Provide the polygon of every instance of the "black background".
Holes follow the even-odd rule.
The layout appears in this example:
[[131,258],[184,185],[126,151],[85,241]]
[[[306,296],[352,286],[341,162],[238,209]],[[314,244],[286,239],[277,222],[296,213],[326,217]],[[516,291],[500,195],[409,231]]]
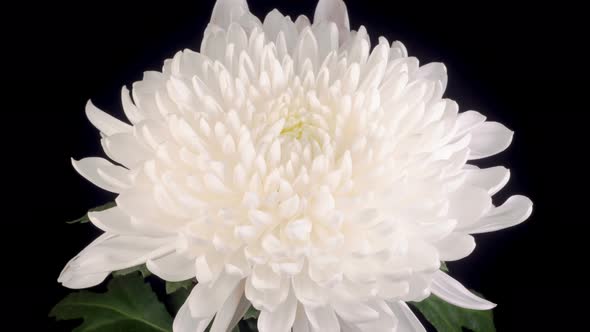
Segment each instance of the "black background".
[[[582,11],[564,4],[528,4],[471,2],[467,4],[436,2],[359,1],[348,0],[352,28],[365,25],[373,39],[384,34],[390,41],[401,40],[422,63],[441,61],[447,65],[450,78],[447,96],[458,101],[462,110],[475,109],[516,131],[512,147],[484,164],[502,164],[512,169],[512,181],[497,197],[500,202],[512,194],[526,194],[536,203],[533,215],[525,224],[495,233],[477,236],[478,247],[470,257],[449,265],[456,278],[498,304],[495,314],[498,331],[522,331],[583,329],[584,317],[577,313],[577,299],[584,299],[587,244],[577,238],[584,235],[586,198],[587,106],[588,75],[583,74],[585,58],[577,48],[588,40],[582,37],[585,22],[577,17]],[[4,97],[3,148],[5,195],[3,245],[7,247],[2,271],[6,292],[3,300],[15,313],[3,318],[9,322],[18,322],[22,331],[67,331],[70,325],[54,322],[46,316],[52,306],[68,292],[55,281],[63,265],[99,232],[90,225],[66,225],[64,221],[77,218],[90,208],[114,198],[81,178],[71,167],[69,158],[101,155],[97,132],[84,117],[84,105],[90,97],[100,107],[121,118],[120,88],[140,79],[144,70],[160,70],[163,60],[183,48],[198,49],[214,0],[189,2],[167,1],[152,3],[137,0],[110,4],[103,1],[26,3],[4,12],[8,45],[2,52],[10,57],[4,64],[9,93]],[[261,18],[274,7],[294,17],[300,14],[313,15],[315,1],[250,0],[251,10]]]

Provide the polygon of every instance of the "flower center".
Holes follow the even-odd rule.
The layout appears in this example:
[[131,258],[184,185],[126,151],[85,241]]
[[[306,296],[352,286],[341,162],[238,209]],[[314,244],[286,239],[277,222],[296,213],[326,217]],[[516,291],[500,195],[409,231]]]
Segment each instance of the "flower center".
[[280,134],[283,135],[290,136],[294,138],[299,139],[302,137],[304,128],[304,122],[298,114],[289,113],[287,117],[284,128],[281,130]]

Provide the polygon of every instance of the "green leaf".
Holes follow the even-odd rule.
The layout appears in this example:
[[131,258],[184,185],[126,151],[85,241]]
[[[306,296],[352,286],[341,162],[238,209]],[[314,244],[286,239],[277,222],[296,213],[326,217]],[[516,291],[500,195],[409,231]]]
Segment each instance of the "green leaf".
[[108,284],[106,293],[97,293],[86,291],[82,291],[70,294],[57,304],[51,311],[49,315],[59,320],[84,319],[83,323],[72,331],[75,332],[172,332],[172,318],[163,305],[158,300],[150,285],[143,280],[139,273],[136,273],[112,279]]
[[441,260],[440,270],[441,270],[445,272],[449,272],[448,266],[447,266],[446,262],[442,261]]
[[243,318],[245,320],[253,318],[253,319],[257,319],[258,317],[260,312],[254,307],[252,306],[250,306],[245,314]]
[[144,278],[145,278],[151,275],[151,273],[144,264],[140,265],[121,270],[112,272],[112,275],[115,277],[125,276],[135,272],[140,272],[143,277]]
[[[88,212],[92,212],[101,211],[114,207],[117,204],[114,202],[110,202],[103,205],[90,209]],[[77,219],[70,221],[65,222],[68,224],[82,223],[86,223],[90,221],[88,214],[87,212],[85,215]]]
[[196,282],[196,280],[192,279],[182,281],[178,282],[172,282],[166,281],[166,294],[171,294],[179,290],[180,289],[184,289],[191,290],[194,286]]
[[411,304],[418,309],[431,324],[435,327],[438,332],[462,332],[464,327],[476,332],[496,332],[493,320],[493,315],[491,310],[485,310],[481,311],[461,308],[448,303],[432,294],[431,296],[420,302],[412,302]]

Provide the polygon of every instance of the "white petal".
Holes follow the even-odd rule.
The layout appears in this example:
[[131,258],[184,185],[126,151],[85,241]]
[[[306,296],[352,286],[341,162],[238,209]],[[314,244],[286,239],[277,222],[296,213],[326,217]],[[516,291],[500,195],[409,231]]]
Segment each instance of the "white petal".
[[510,176],[510,172],[506,167],[499,166],[483,169],[472,169],[466,170],[466,182],[470,184],[487,190],[490,195],[493,195],[503,188],[509,180]]
[[315,281],[311,280],[307,272],[297,274],[292,277],[292,286],[295,294],[299,302],[305,305],[311,306],[315,306],[324,305],[326,300],[324,296],[325,295],[322,290]]
[[341,32],[350,30],[350,26],[348,13],[346,5],[343,0],[319,0],[314,16],[314,25],[323,22],[335,22]]
[[95,157],[89,157],[77,161],[73,159],[71,161],[73,166],[79,174],[97,186],[105,190],[116,193],[119,193],[130,186],[131,184],[130,178],[128,174],[128,170],[123,167],[114,165],[106,159]]
[[419,68],[416,74],[416,78],[421,79],[427,79],[435,81],[440,81],[442,85],[443,92],[446,88],[448,79],[447,74],[446,66],[442,63],[432,62],[434,63],[429,63]]
[[332,305],[337,314],[344,320],[348,322],[352,322],[357,323],[365,322],[377,319],[379,317],[379,313],[369,306],[365,304],[359,302],[355,303],[350,303],[338,301],[335,301]]
[[74,263],[78,257],[84,254],[93,247],[118,235],[113,234],[103,233],[92,242],[77,255],[70,260],[65,266],[58,277],[58,282],[59,282],[70,288],[87,288],[98,284],[104,280],[108,276],[109,272],[104,272],[92,274],[76,274],[71,264]]
[[441,261],[452,261],[461,259],[471,254],[475,248],[476,244],[474,238],[470,235],[458,233],[452,233],[443,239],[435,243],[434,246],[438,249]]
[[111,272],[142,264],[148,259],[156,255],[164,254],[170,250],[169,244],[174,238],[153,238],[138,236],[132,236],[116,235],[105,233],[93,242],[83,250],[66,265],[58,280],[67,287],[88,287],[93,286],[101,282]]
[[305,305],[305,313],[313,330],[316,331],[337,332],[341,329],[336,315],[333,309],[329,306],[316,307],[314,308]]
[[249,12],[248,5],[245,0],[217,0],[213,10],[211,19],[211,23],[218,25],[220,27],[225,28],[229,27],[230,23],[237,20],[243,15]]
[[84,273],[74,273],[66,274],[67,278],[61,281],[62,285],[68,288],[73,289],[83,289],[95,286],[103,282],[110,274],[110,272],[100,272],[96,273],[92,273],[88,274]]
[[263,28],[265,33],[265,37],[269,40],[273,41],[276,40],[277,36],[286,20],[285,16],[280,13],[276,8],[266,15],[263,24]]
[[124,85],[122,88],[121,95],[123,110],[125,114],[129,121],[135,124],[139,122],[145,118],[139,111],[136,106],[133,102],[131,98],[130,91]]
[[231,331],[234,326],[230,325],[239,306],[243,297],[244,291],[244,282],[242,281],[234,290],[223,304],[216,314],[215,318],[211,327],[210,332],[222,332]]
[[397,301],[399,302],[390,303],[390,307],[393,312],[398,320],[398,332],[426,332],[426,330],[405,302],[401,301]]
[[295,318],[292,329],[293,332],[310,332],[312,331],[304,310],[303,305],[299,304],[298,304]]
[[131,126],[113,117],[99,109],[89,100],[86,105],[86,114],[90,122],[99,130],[104,134],[108,136],[118,133],[123,132],[127,132],[132,130]]
[[175,252],[171,253],[161,257],[150,259],[146,262],[146,266],[152,273],[165,280],[174,282],[186,280],[195,277],[195,268],[194,259],[189,259]]
[[495,304],[479,297],[473,294],[457,281],[442,271],[438,271],[434,274],[434,278],[431,285],[431,292],[445,301],[460,307],[469,309],[480,310],[488,310],[494,308]]
[[462,136],[469,131],[475,127],[483,123],[486,119],[486,117],[480,113],[475,111],[468,111],[458,114],[456,122],[456,137]]
[[461,229],[462,232],[473,234],[491,232],[514,226],[526,220],[531,215],[533,203],[527,196],[515,195],[509,198],[500,206],[492,209],[482,218],[475,223]]
[[357,324],[357,327],[362,331],[388,332],[393,331],[397,331],[397,319],[393,313],[388,305],[383,300],[373,301],[370,306],[379,313],[379,317],[374,320]]
[[486,191],[480,188],[468,186],[465,186],[451,196],[449,211],[449,217],[456,219],[458,222],[458,228],[465,227],[472,224],[481,218],[492,206],[491,197]]
[[207,327],[213,316],[211,316],[204,318],[196,318],[191,315],[188,303],[190,299],[190,295],[176,315],[173,324],[173,332],[203,332]]
[[292,291],[289,291],[289,294],[284,302],[278,305],[276,309],[272,312],[266,310],[262,310],[259,316],[257,325],[260,332],[289,332],[295,320],[297,304],[297,300]]
[[136,167],[141,162],[146,161],[150,156],[145,146],[137,140],[134,134],[130,133],[119,133],[102,139],[101,142],[104,150],[107,155],[110,158],[128,168]]
[[233,276],[226,275],[222,275],[219,279],[212,284],[198,283],[193,289],[188,299],[191,313],[193,317],[198,317],[202,318],[214,315],[219,309],[238,285],[240,279]]
[[123,212],[120,208],[115,206],[115,207],[101,211],[97,211],[89,212],[88,215],[91,222],[97,227],[106,232],[117,234],[131,235],[136,234],[140,231],[132,224],[131,218]]
[[243,293],[242,296],[238,305],[236,309],[233,317],[229,325],[230,327],[235,326],[242,320],[244,316],[247,311],[251,306],[251,304],[245,296]]
[[509,146],[513,137],[513,132],[498,122],[484,122],[471,130],[472,138],[469,145],[470,151],[469,159],[473,160],[475,159],[479,159],[491,156],[501,152]]

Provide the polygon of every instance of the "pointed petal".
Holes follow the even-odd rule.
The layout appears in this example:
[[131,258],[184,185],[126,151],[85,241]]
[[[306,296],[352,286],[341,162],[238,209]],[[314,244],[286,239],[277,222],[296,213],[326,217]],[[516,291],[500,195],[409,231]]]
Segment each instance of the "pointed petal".
[[315,307],[305,306],[305,313],[310,324],[314,331],[338,332],[340,329],[338,319],[333,309],[329,306]]
[[484,190],[480,188],[469,186],[465,186],[453,194],[452,194],[449,207],[449,217],[456,219],[458,228],[465,227],[474,223],[489,211],[492,206],[491,196]]
[[139,111],[136,106],[132,101],[130,92],[127,87],[123,86],[121,92],[121,97],[123,109],[124,112],[129,121],[134,124],[139,122],[145,118]]
[[193,317],[200,317],[202,318],[212,316],[218,311],[236,287],[241,279],[224,274],[217,279],[213,284],[203,283],[198,283],[193,289],[189,298],[190,311]]
[[475,111],[467,111],[461,113],[457,115],[456,126],[456,137],[462,136],[468,132],[475,127],[483,123],[486,119],[486,117],[480,113]]
[[401,332],[426,332],[426,330],[415,315],[407,305],[404,301],[397,301],[399,302],[390,303],[390,307],[393,312],[398,320],[398,330]]
[[514,226],[528,219],[532,212],[533,204],[531,200],[527,197],[519,195],[513,195],[500,206],[492,209],[482,218],[475,223],[466,227],[459,229],[463,232],[474,234],[491,232]]
[[243,297],[244,291],[244,282],[242,281],[233,291],[226,300],[218,311],[211,327],[210,332],[222,332],[231,331],[234,326],[230,325],[238,308]]
[[131,181],[129,175],[128,176],[129,171],[123,167],[115,165],[105,159],[96,157],[89,157],[77,161],[73,159],[71,161],[73,166],[78,173],[97,186],[103,189],[111,192],[118,193],[131,186]]
[[109,276],[110,272],[97,272],[99,273],[84,274],[72,273],[68,279],[62,282],[63,286],[72,289],[83,289],[95,286],[101,283]]
[[485,189],[491,195],[493,195],[503,188],[509,180],[510,176],[510,171],[506,168],[502,166],[493,167],[484,169],[472,169],[466,170],[466,182],[471,184],[471,185]]
[[314,24],[317,24],[321,22],[334,22],[338,27],[339,31],[350,31],[350,26],[348,13],[346,5],[343,0],[319,0],[314,16]]
[[385,301],[381,300],[370,302],[370,306],[379,313],[379,317],[374,320],[357,324],[357,327],[362,331],[369,331],[382,332],[397,331],[397,319]]
[[251,305],[250,301],[246,298],[244,294],[243,294],[238,305],[236,309],[233,317],[229,325],[230,326],[236,326],[243,318],[248,309],[252,306]]
[[334,302],[332,306],[338,315],[344,320],[348,322],[359,323],[373,320],[379,318],[379,313],[369,306],[365,304],[358,302],[354,303],[338,302]]
[[291,290],[289,294],[284,302],[278,305],[276,309],[272,312],[266,310],[262,310],[259,316],[257,325],[260,332],[286,332],[290,331],[295,320],[297,304],[297,299]]
[[96,107],[93,103],[89,100],[86,105],[85,111],[88,118],[91,123],[101,132],[107,136],[122,132],[127,132],[132,130],[131,126],[115,118]]
[[160,257],[147,260],[146,266],[152,273],[165,280],[174,282],[187,280],[195,277],[195,266],[194,259],[189,259],[175,252],[170,253],[170,254]]
[[509,146],[513,137],[513,132],[498,122],[485,122],[471,130],[472,138],[469,145],[470,151],[469,160],[479,159],[491,156],[501,152]]
[[460,283],[442,271],[437,271],[434,276],[431,286],[431,292],[445,301],[460,307],[469,309],[480,310],[488,310],[493,308],[497,305],[475,295],[468,290]]
[[429,63],[419,68],[416,74],[416,78],[422,79],[426,79],[436,81],[440,81],[442,85],[443,92],[446,88],[448,79],[447,76],[447,69],[443,63],[433,62],[434,63]]
[[442,239],[433,245],[438,249],[441,261],[452,261],[461,259],[471,254],[475,248],[476,244],[473,237],[469,235],[460,233],[453,233]]
[[123,235],[133,235],[139,232],[137,228],[132,223],[131,218],[123,212],[120,208],[115,206],[115,207],[101,211],[88,212],[88,216],[91,222],[97,227],[106,232]]
[[295,318],[292,329],[293,332],[310,332],[312,331],[309,323],[307,318],[302,304],[298,304]]
[[176,315],[173,324],[173,332],[203,332],[209,324],[213,317],[213,316],[208,317],[204,318],[194,318],[190,313],[189,305],[188,304],[189,300],[187,300],[182,306],[179,311]]
[[128,168],[132,168],[142,162],[147,160],[150,156],[145,146],[135,137],[133,133],[119,133],[108,137],[103,138],[101,141],[105,153],[113,160]]
[[168,251],[170,247],[166,246],[174,239],[168,238],[164,238],[160,239],[137,236],[128,236],[116,235],[105,233],[93,242],[67,263],[58,279],[64,286],[77,288],[93,286],[101,282],[113,271],[119,270],[142,264],[148,259],[155,255],[160,255]]
[[238,19],[243,15],[249,12],[248,5],[245,0],[217,0],[212,12],[211,23],[223,28],[228,28],[232,21],[236,21]]

